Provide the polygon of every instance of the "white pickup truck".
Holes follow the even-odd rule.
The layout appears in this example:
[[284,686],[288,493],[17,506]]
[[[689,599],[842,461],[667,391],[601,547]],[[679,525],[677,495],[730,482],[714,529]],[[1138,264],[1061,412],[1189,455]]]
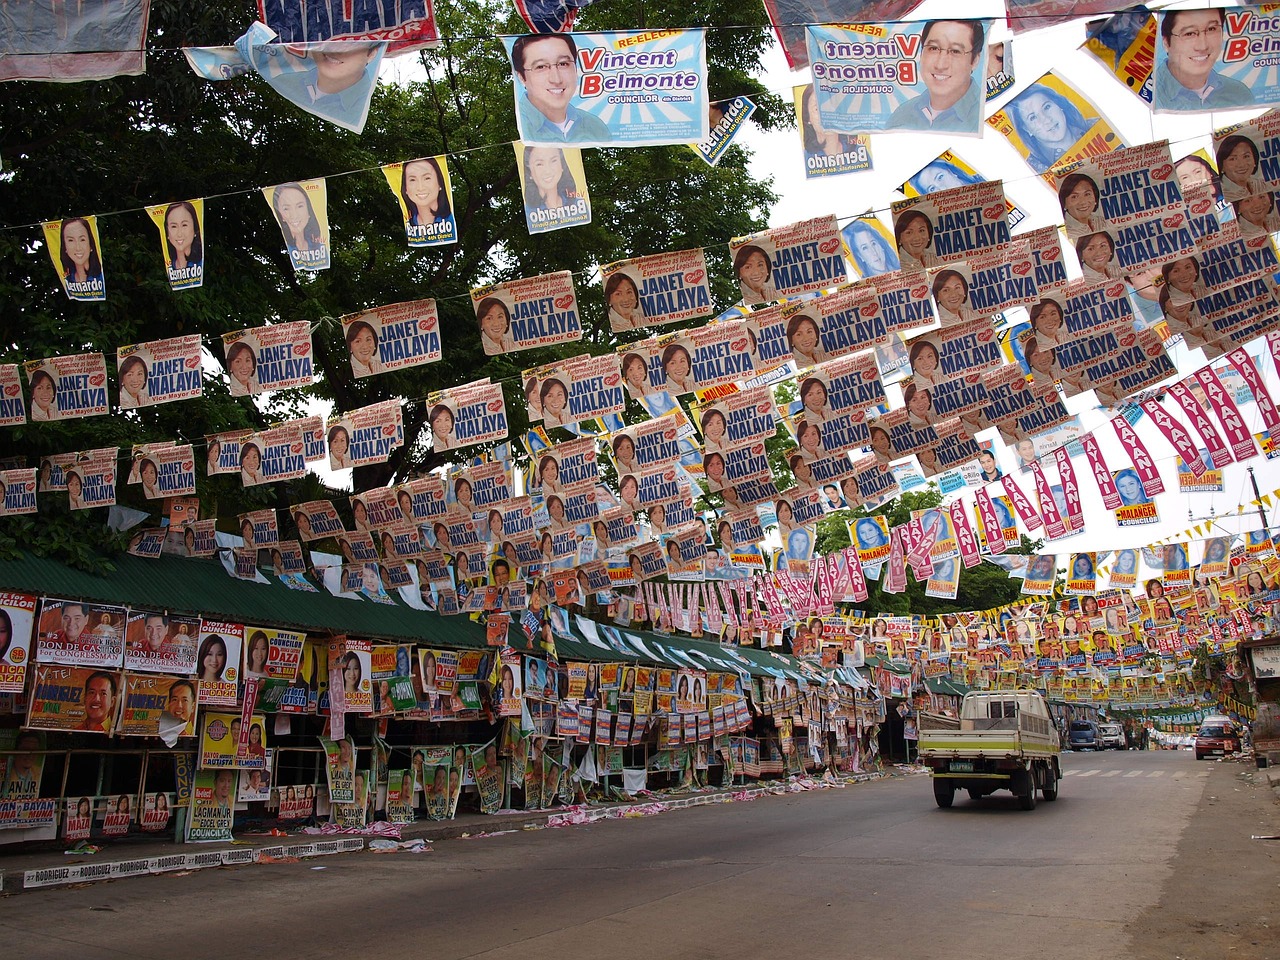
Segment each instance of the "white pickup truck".
[[951,808],[956,790],[964,788],[974,801],[1003,788],[1013,792],[1023,810],[1035,809],[1037,788],[1046,801],[1056,800],[1061,777],[1059,736],[1042,695],[1034,690],[1010,691],[972,691],[964,696],[959,720],[922,714],[919,724],[919,759],[931,769],[935,800],[939,807]]

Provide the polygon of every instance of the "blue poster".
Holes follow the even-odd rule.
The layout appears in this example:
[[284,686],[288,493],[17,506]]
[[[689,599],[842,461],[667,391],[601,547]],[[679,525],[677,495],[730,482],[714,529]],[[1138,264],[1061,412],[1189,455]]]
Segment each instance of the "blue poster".
[[1233,109],[1247,109],[1280,104],[1280,43],[1275,36],[1275,18],[1250,10],[1215,9],[1181,10],[1158,15],[1153,109],[1158,113],[1205,113]]

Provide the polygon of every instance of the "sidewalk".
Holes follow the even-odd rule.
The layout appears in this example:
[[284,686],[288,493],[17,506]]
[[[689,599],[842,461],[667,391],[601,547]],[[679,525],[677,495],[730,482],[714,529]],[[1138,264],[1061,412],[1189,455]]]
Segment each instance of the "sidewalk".
[[[466,812],[449,821],[417,821],[358,833],[296,831],[287,835],[237,833],[233,842],[188,844],[132,836],[103,843],[96,854],[69,854],[56,850],[0,854],[0,895],[10,895],[29,890],[223,866],[240,866],[363,851],[372,844],[375,850],[395,835],[385,828],[398,826],[401,850],[385,852],[413,853],[414,842],[476,837],[518,830],[543,829],[589,823],[604,819],[653,815],[706,804],[744,801],[814,789],[836,788],[902,773],[892,767],[888,771],[845,776],[831,781],[807,777],[752,785],[644,795],[633,800],[532,811],[505,810],[493,815]],[[429,846],[415,852],[430,852]]]

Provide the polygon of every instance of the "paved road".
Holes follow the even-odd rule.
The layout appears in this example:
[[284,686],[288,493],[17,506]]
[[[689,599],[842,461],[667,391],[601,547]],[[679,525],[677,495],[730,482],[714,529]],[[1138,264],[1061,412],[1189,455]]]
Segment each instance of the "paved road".
[[[1070,955],[1074,960],[1126,957],[1126,926],[1160,897],[1179,840],[1213,775],[1229,780],[1231,774],[1182,752],[1066,754],[1060,799],[1024,813],[1007,793],[938,810],[927,777],[919,776],[572,828],[438,842],[430,855],[343,855],[314,861],[143,878],[77,889],[38,891],[0,902],[0,937],[12,958],[100,958],[377,957],[423,958],[680,960],[684,958],[931,958],[949,953],[990,958]],[[1229,865],[1202,864],[1210,874]]]

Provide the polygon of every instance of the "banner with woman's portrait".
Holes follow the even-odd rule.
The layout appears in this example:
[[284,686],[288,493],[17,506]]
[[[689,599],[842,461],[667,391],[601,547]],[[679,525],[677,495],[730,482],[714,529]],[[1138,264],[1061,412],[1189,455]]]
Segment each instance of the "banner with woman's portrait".
[[987,120],[987,124],[1006,138],[1015,149],[1037,173],[1046,174],[1055,167],[1123,147],[1124,143],[1110,122],[1094,104],[1063,78],[1050,71],[1021,92]]
[[109,410],[105,358],[102,353],[81,354],[27,361],[24,366],[30,389],[29,420],[34,423],[55,421],[106,414]]
[[619,358],[615,353],[595,356],[584,354],[526,370],[522,373],[529,423],[541,420],[545,426],[571,427],[583,421],[621,413],[625,406],[626,397],[619,368]]
[[42,228],[46,247],[65,293],[72,300],[88,302],[106,301],[105,283],[96,215],[42,223]]
[[31,658],[31,646],[37,601],[36,596],[11,592],[0,592],[0,693],[21,693],[24,688],[26,674]]
[[320,178],[261,188],[262,192],[281,230],[290,261],[296,271],[315,271],[327,269],[331,266],[329,243],[330,233],[325,179]]
[[0,471],[0,517],[4,517],[36,513],[38,509],[37,502],[37,471],[35,467]]
[[536,146],[516,141],[512,144],[514,150],[528,233],[535,235],[591,223],[591,206],[587,181],[582,162],[582,152],[578,148],[548,145]]
[[793,87],[794,110],[805,159],[805,175],[807,179],[818,179],[848,173],[866,172],[872,169],[869,135],[865,134],[852,134],[829,131],[822,125],[813,86],[806,84]]
[[222,336],[231,397],[252,396],[275,390],[311,385],[313,378],[313,358],[310,323],[306,320],[264,325],[253,329],[232,331]]
[[[427,400],[431,442],[436,451],[452,450],[472,444],[505,439],[509,432],[505,400],[501,384],[479,381],[429,394]],[[399,401],[390,401],[397,413],[400,409]]]
[[457,227],[447,157],[440,155],[383,165],[382,172],[400,207],[408,244],[412,248],[422,248],[452,244],[457,242]]
[[711,300],[704,252],[702,247],[618,261],[601,267],[608,318],[613,332],[648,329],[657,326],[703,317],[715,312]]
[[26,406],[21,385],[18,364],[0,364],[0,426],[22,425],[27,422]]
[[386,462],[392,451],[403,444],[403,406],[397,399],[379,402],[344,413],[341,417],[330,419],[327,424],[327,438],[330,467],[335,470]]
[[[730,240],[730,246],[734,275],[739,284],[743,304],[748,306],[771,302],[782,297],[812,292],[841,284],[847,276],[839,229],[834,214],[763,231]],[[771,365],[766,363],[757,365],[764,369]]]
[[442,355],[439,319],[434,298],[381,306],[360,313],[350,314],[341,318],[353,375],[363,377],[439,361]]
[[199,682],[198,691],[198,701],[201,706],[224,706],[233,707],[237,705],[244,626],[238,623],[202,619],[200,625],[199,643],[195,670]]
[[201,338],[198,333],[174,338],[119,347],[116,356],[119,385],[119,405],[122,410],[199,397],[202,393]]
[[571,271],[560,272],[471,289],[471,297],[485,354],[491,356],[578,340],[583,336]]
[[167,278],[172,290],[177,291],[202,287],[205,233],[204,203],[203,198],[150,206],[145,209],[159,231]]

